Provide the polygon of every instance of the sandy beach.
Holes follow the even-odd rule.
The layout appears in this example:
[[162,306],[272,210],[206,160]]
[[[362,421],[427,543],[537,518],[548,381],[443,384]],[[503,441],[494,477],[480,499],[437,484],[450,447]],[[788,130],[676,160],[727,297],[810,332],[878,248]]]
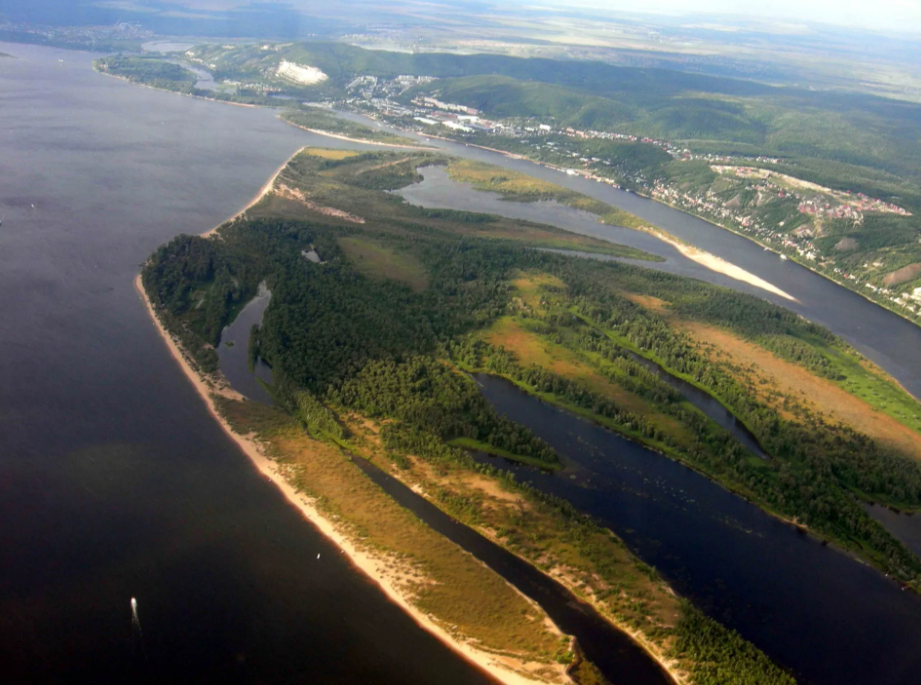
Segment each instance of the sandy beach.
[[[419,626],[433,635],[451,649],[505,685],[534,685],[535,680],[509,669],[528,666],[512,659],[491,654],[454,639],[429,616],[417,609],[397,586],[393,572],[386,569],[387,559],[358,548],[334,523],[319,512],[310,498],[295,489],[281,473],[277,464],[265,455],[261,446],[252,436],[243,436],[235,432],[218,410],[214,398],[215,393],[234,399],[244,398],[228,387],[217,387],[216,383],[200,375],[191,365],[176,342],[160,322],[144,289],[140,274],[135,278],[135,286],[157,331],[173,357],[208,408],[211,415],[246,455],[256,469],[279,489],[287,501],[326,537],[338,546],[348,557],[356,569],[377,583],[386,596],[410,616]],[[573,682],[566,675],[565,682]]]
[[246,211],[254,206],[275,189],[275,183],[282,172],[294,158],[306,149],[306,147],[301,147],[279,166],[267,182],[246,206],[227,220],[207,231],[201,234],[201,237],[207,238],[215,234],[218,229],[228,223],[244,217]]
[[429,151],[436,150],[436,148],[392,143],[387,143],[366,139],[354,138],[318,129],[310,128],[298,125],[284,119],[281,119],[286,123],[299,129],[319,135],[341,140],[357,143],[372,145],[382,147],[404,149]]
[[796,298],[770,283],[751,273],[717,256],[676,239],[668,233],[648,226],[644,230],[664,242],[674,247],[685,257],[713,271],[764,290],[793,302],[797,302]]

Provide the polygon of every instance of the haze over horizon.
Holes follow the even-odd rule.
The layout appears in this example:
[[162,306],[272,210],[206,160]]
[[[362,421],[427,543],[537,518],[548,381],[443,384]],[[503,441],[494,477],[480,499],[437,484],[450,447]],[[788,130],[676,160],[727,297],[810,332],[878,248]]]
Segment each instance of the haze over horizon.
[[[638,7],[636,3],[625,0],[574,0],[566,6],[620,13],[685,17],[696,23],[712,20],[717,25],[723,20],[746,19],[772,23],[779,27],[784,26],[791,28],[798,24],[822,24],[879,31],[896,31],[902,33],[921,33],[921,3],[908,0],[883,0],[873,3],[867,3],[860,0],[812,0],[808,2],[793,0],[768,0],[764,2],[741,4],[733,0],[699,0],[689,3],[678,0],[653,0]],[[552,2],[533,3],[525,1],[520,4],[552,9]]]

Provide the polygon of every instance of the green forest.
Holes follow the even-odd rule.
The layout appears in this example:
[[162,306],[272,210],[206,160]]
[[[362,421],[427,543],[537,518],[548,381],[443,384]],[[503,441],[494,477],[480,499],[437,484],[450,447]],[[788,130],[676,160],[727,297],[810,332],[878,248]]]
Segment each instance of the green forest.
[[[349,436],[338,417],[353,413],[383,422],[382,439],[394,464],[407,464],[408,456],[470,465],[457,447],[475,448],[550,470],[564,466],[561,456],[527,429],[494,412],[465,372],[482,371],[506,377],[526,390],[585,416],[705,473],[763,507],[863,556],[909,584],[921,580],[921,561],[866,514],[861,501],[877,501],[912,509],[921,508],[921,466],[847,426],[827,420],[787,397],[779,410],[735,369],[709,355],[662,314],[634,302],[631,294],[668,302],[674,316],[723,328],[822,378],[840,382],[843,360],[856,354],[831,333],[765,301],[705,283],[626,264],[575,258],[533,249],[550,244],[583,250],[588,239],[532,224],[461,212],[421,210],[384,191],[413,182],[419,164],[446,162],[429,152],[344,153],[309,149],[294,159],[278,181],[310,197],[314,210],[289,193],[268,196],[242,219],[223,225],[216,240],[182,235],[158,250],[143,269],[143,283],[162,318],[204,372],[216,371],[220,331],[265,280],[273,294],[261,327],[254,330],[249,349],[272,365],[275,399],[317,437],[342,442]],[[676,630],[681,646],[709,663],[695,682],[774,683],[785,680],[755,649],[728,649],[725,630],[690,612]],[[636,361],[643,356],[714,396],[749,428],[770,458],[760,459]],[[504,330],[507,340],[531,340],[561,363],[550,364],[495,337]],[[349,212],[349,218],[315,211],[316,204]],[[304,258],[305,250],[317,251],[321,264]]]
[[157,88],[190,94],[194,92],[197,79],[195,74],[182,66],[168,62],[158,57],[116,55],[97,59],[94,63],[96,69],[105,73],[127,79],[127,80]]

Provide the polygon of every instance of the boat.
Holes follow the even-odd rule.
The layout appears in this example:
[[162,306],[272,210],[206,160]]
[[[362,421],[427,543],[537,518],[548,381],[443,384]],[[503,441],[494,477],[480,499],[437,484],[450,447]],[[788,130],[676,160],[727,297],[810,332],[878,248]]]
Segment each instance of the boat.
[[781,254],[780,257],[780,259],[785,261],[789,258],[785,255]]

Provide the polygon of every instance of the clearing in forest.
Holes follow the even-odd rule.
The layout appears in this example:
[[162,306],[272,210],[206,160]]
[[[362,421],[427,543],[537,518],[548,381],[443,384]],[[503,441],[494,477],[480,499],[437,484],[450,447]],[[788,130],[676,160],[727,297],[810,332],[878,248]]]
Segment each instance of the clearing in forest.
[[359,152],[348,150],[321,148],[307,148],[303,151],[309,155],[326,159],[336,160],[336,161],[356,156],[362,153]]
[[408,284],[416,293],[425,290],[428,284],[428,274],[424,266],[414,257],[406,252],[397,251],[379,242],[364,238],[352,237],[342,237],[338,242],[349,259],[359,271],[373,278],[383,278]]

